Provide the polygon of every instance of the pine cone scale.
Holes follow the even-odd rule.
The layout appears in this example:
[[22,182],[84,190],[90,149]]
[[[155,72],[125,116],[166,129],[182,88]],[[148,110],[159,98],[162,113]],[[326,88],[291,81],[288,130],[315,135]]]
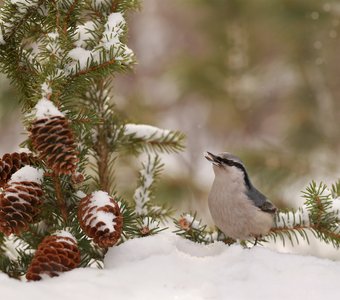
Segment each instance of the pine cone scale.
[[39,119],[34,122],[33,123],[29,131],[33,146],[38,151],[40,159],[45,160],[48,167],[58,174],[65,174],[69,175],[75,173],[76,165],[78,161],[76,147],[73,134],[70,128],[69,121],[63,116],[50,116],[52,117]]
[[33,182],[24,181],[22,182],[14,182],[4,187],[4,192],[0,196],[0,231],[7,235],[14,234],[18,234],[28,229],[29,224],[34,223],[39,213],[42,202],[40,198],[43,194],[40,184]]
[[58,273],[68,271],[78,266],[80,262],[80,253],[75,239],[68,236],[62,236],[54,235],[45,237],[39,246],[29,267],[26,276],[27,280],[40,280],[42,275],[45,274],[51,277],[58,276]]
[[13,174],[21,168],[27,165],[31,165],[35,163],[36,159],[34,158],[32,154],[24,153],[26,152],[20,153],[15,152],[13,153],[8,153],[4,154],[0,160],[0,187],[4,187],[4,185],[8,182],[12,175]]
[[[122,233],[123,221],[119,206],[115,200],[104,192],[96,192],[83,198],[80,202],[78,209],[78,219],[82,229],[90,237],[94,239],[92,240],[101,247],[111,247],[117,243]],[[101,193],[99,197],[105,197],[107,202],[104,206],[100,206],[95,200],[99,193]]]

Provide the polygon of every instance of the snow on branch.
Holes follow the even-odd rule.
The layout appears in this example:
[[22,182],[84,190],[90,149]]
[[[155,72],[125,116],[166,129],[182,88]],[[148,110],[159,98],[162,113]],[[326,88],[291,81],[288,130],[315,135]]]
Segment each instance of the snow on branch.
[[41,0],[11,0],[5,2],[2,9],[0,16],[0,44],[5,44],[5,39],[9,36],[16,31],[16,27],[21,24],[21,20],[31,13],[32,11],[37,9],[42,2]]
[[67,56],[71,61],[66,67],[66,73],[76,75],[83,71],[98,65],[107,66],[108,62],[112,62],[112,64],[121,64],[128,65],[133,62],[133,51],[120,41],[125,31],[126,23],[123,15],[119,12],[115,13],[112,13],[108,16],[101,35],[97,35],[101,25],[91,21],[85,23],[78,26],[76,30],[76,39],[74,43],[76,47],[69,51]]
[[129,138],[138,145],[148,149],[150,148],[156,150],[168,152],[175,152],[180,151],[183,147],[182,142],[184,138],[183,134],[177,131],[172,131],[148,125],[140,124],[125,124],[124,129],[125,127],[124,134]]
[[154,155],[148,155],[145,163],[142,163],[142,168],[140,171],[139,185],[135,191],[133,198],[135,202],[135,211],[137,215],[147,215],[149,210],[150,203],[153,197],[152,192],[153,186],[157,177],[160,173],[163,166],[160,159],[158,155],[152,156]]
[[317,184],[313,181],[306,189],[303,193],[303,197],[306,199],[303,207],[295,211],[279,212],[276,216],[276,226],[271,231],[268,237],[274,239],[274,242],[279,237],[284,245],[287,238],[293,246],[295,242],[298,243],[300,238],[309,242],[308,232],[310,232],[318,239],[326,243],[331,243],[334,247],[339,248],[340,244],[340,194],[339,183],[333,186],[332,191],[323,183]]

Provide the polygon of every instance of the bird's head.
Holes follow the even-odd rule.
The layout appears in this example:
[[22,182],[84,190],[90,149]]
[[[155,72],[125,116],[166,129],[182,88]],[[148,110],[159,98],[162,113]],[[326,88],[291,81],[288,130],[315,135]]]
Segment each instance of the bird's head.
[[250,183],[246,169],[241,159],[231,153],[225,152],[216,155],[209,152],[205,152],[205,158],[212,163],[214,172],[216,177],[223,177],[228,176],[235,180],[239,179],[237,178],[243,179],[248,187]]

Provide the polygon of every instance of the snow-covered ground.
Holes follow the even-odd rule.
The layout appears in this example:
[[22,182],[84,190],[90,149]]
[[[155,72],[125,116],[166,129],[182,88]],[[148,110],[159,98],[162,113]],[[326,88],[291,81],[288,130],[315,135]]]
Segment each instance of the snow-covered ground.
[[110,249],[105,260],[105,269],[101,270],[89,268],[85,269],[77,269],[63,274],[59,277],[45,279],[40,282],[19,282],[4,275],[0,274],[0,290],[2,299],[61,299],[65,300],[70,299],[117,299],[121,300],[132,299],[191,300],[212,299],[335,299],[340,296],[340,262],[331,261],[314,257],[279,253],[265,248],[257,247],[250,249],[244,249],[239,246],[227,246],[221,243],[215,243],[207,246],[196,244],[172,234],[166,232],[155,236],[131,240],[119,246]]

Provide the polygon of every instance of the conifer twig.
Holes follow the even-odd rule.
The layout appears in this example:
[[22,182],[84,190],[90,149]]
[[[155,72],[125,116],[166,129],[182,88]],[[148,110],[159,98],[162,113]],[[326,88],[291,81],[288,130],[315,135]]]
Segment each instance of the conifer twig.
[[61,212],[61,214],[65,223],[67,223],[68,219],[68,216],[66,204],[63,194],[60,179],[57,173],[53,173],[52,176],[53,182],[55,187],[55,191],[57,202],[58,205]]
[[98,94],[96,101],[96,110],[103,123],[99,123],[97,126],[97,140],[95,144],[94,148],[97,154],[96,160],[97,164],[99,183],[99,188],[104,191],[109,192],[111,187],[110,170],[110,151],[107,139],[107,135],[105,123],[105,98],[104,91],[105,85],[104,80],[96,80],[96,83]]
[[111,65],[115,64],[116,60],[117,59],[113,59],[108,61],[107,61],[101,64],[99,64],[97,65],[84,70],[82,70],[76,73],[71,75],[72,78],[76,78],[80,76],[85,75],[89,73],[93,72]]

